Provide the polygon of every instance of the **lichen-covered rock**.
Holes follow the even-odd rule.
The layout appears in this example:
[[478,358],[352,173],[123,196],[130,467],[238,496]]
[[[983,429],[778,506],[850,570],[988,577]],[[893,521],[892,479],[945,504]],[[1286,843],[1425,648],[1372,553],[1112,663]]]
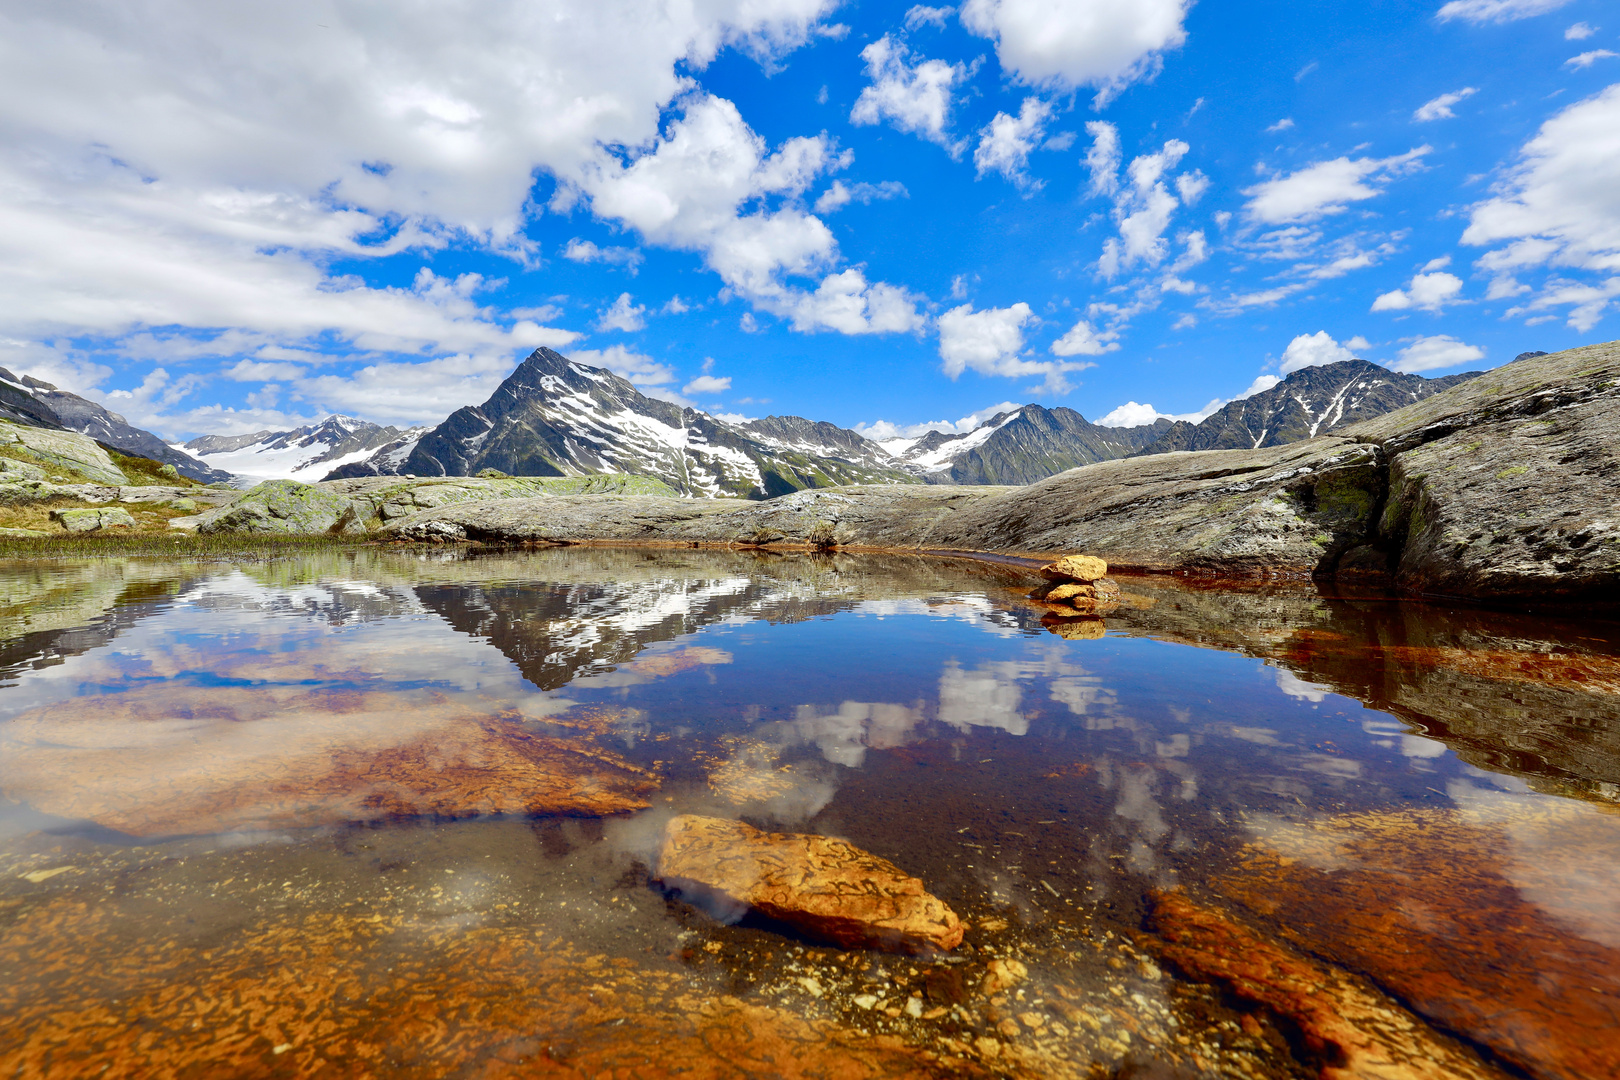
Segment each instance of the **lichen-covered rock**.
[[273,480],[258,485],[228,505],[202,514],[195,530],[202,534],[320,534],[330,532],[349,507],[349,501],[317,486],[289,480]]
[[689,895],[749,907],[812,936],[847,947],[868,947],[907,952],[954,949],[962,940],[963,926],[951,907],[927,892],[924,884],[891,863],[841,840],[806,834],[765,833],[739,821],[682,814],[668,822],[658,860],[657,875],[667,885]]
[[1044,593],[1043,599],[1055,603],[1072,602],[1077,599],[1092,600],[1097,599],[1097,590],[1091,584],[1076,582],[1062,582]]
[[1040,568],[1040,572],[1043,577],[1056,581],[1092,583],[1106,576],[1108,569],[1107,562],[1097,557],[1085,555],[1068,555]]
[[129,512],[119,507],[92,508],[67,508],[50,510],[49,518],[58,523],[69,533],[87,533],[110,529],[135,529],[136,522]]
[[87,436],[72,432],[36,428],[0,421],[0,446],[38,461],[43,465],[56,467],[92,483],[118,485],[126,483],[128,479],[101,446]]
[[10,458],[0,457],[0,476],[7,480],[31,480],[42,481],[47,477],[44,469],[38,466]]

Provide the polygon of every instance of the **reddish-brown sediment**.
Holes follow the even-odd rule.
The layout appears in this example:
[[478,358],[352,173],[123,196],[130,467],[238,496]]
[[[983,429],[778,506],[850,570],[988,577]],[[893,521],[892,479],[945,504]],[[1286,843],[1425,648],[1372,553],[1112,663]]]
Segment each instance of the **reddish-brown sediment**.
[[282,687],[214,688],[205,699],[183,701],[155,690],[79,700],[22,714],[5,725],[0,791],[47,814],[90,821],[131,835],[152,836],[310,826],[418,815],[461,816],[494,813],[612,814],[644,808],[657,778],[585,738],[556,739],[529,733],[516,715],[471,715],[466,707],[436,696],[424,699],[380,692],[318,691]]
[[693,895],[711,895],[752,908],[817,938],[847,947],[872,947],[900,951],[950,950],[960,944],[964,930],[954,910],[928,892],[922,882],[891,863],[841,840],[806,834],[765,833],[739,821],[682,814],[668,823],[658,861],[658,875],[667,885]]
[[1174,892],[1154,894],[1153,917],[1160,939],[1152,943],[1164,957],[1195,978],[1223,983],[1240,997],[1296,1024],[1306,1048],[1320,1060],[1321,1080],[1506,1080],[1470,1051],[1435,1034],[1426,1024],[1360,979],[1307,957],[1254,931],[1228,915]]
[[90,1076],[160,1080],[183,1077],[362,1077],[417,1078],[519,1076],[711,1080],[763,1075],[791,1080],[885,1080],[986,1074],[967,1060],[943,1061],[894,1037],[864,1035],[840,1024],[693,988],[685,971],[587,953],[533,925],[464,929],[440,925],[414,926],[398,918],[332,913],[258,925],[203,944],[145,939],[104,909],[64,900],[31,910],[0,933],[0,950],[11,972],[0,984],[0,1074],[10,1076]]
[[1211,887],[1276,922],[1288,939],[1364,973],[1434,1024],[1489,1048],[1503,1060],[1545,1080],[1614,1080],[1620,1073],[1620,950],[1602,942],[1620,940],[1620,910],[1603,904],[1602,887],[1588,878],[1615,842],[1612,815],[1578,804],[1537,805],[1537,809],[1490,819],[1490,812],[1416,811],[1344,815],[1306,826],[1283,827],[1264,834],[1247,849],[1243,870],[1215,876]]

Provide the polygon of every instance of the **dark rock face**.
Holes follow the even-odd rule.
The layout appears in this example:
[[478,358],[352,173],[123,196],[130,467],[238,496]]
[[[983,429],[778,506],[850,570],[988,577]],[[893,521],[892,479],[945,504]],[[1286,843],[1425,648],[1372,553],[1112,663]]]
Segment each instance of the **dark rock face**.
[[700,411],[645,397],[625,380],[607,370],[576,363],[549,349],[539,349],[528,357],[482,406],[461,408],[425,436],[396,463],[375,459],[334,472],[330,478],[382,473],[463,476],[488,468],[519,476],[559,476],[598,473],[627,473],[654,477],[689,495],[768,498],[804,488],[866,482],[912,483],[916,478],[883,461],[882,451],[853,432],[792,417],[774,417],[740,429]]
[[[1131,455],[1156,442],[1171,425],[1167,420],[1133,428],[1110,428],[1091,424],[1079,412],[1061,407],[1049,410],[1031,403],[1014,413],[995,416],[984,425],[994,429],[989,437],[951,457],[943,468],[928,468],[923,475],[930,483],[981,484],[1028,484],[1076,467]],[[913,453],[948,448],[951,441],[970,442],[974,436],[945,436],[935,432],[911,448]]]
[[4,368],[0,368],[0,417],[20,424],[51,429],[65,429],[62,419],[50,406],[39,400],[35,393],[35,385],[55,389],[49,385],[27,376],[19,378]]
[[1478,376],[1474,371],[1436,379],[1397,373],[1360,359],[1307,368],[1292,374],[1271,389],[1231,403],[1196,425],[1180,420],[1139,453],[1154,454],[1183,450],[1252,449],[1281,445],[1335,432],[1349,425],[1397,410]]
[[1397,583],[1410,591],[1467,596],[1604,599],[1620,596],[1620,343],[1607,343],[1517,361],[1409,408],[1346,430],[1343,434],[1378,447],[1389,460],[1388,500],[1378,523],[1379,544],[1389,555]]

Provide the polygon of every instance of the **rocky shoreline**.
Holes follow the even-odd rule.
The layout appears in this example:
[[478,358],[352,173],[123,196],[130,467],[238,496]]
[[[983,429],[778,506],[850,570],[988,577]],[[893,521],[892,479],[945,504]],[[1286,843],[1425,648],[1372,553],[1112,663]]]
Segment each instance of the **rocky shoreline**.
[[1620,346],[1612,343],[1518,361],[1404,409],[1334,435],[1263,449],[1183,452],[1097,463],[1023,487],[851,487],[809,490],[763,502],[622,496],[547,497],[464,502],[405,515],[382,526],[380,536],[413,540],[477,540],[499,543],[641,542],[974,551],[1038,556],[1065,551],[1094,552],[1120,571],[1240,578],[1305,578],[1387,584],[1409,593],[1481,599],[1604,602],[1620,596]]
[[1118,571],[1229,579],[1296,579],[1390,587],[1409,594],[1511,602],[1608,603],[1620,596],[1620,342],[1518,360],[1395,412],[1330,435],[1258,449],[1186,451],[1099,462],[1020,487],[868,485],[808,489],[765,501],[679,498],[665,485],[639,477],[375,477],[304,484],[276,480],[169,526],[206,535],[326,534],[403,541],[478,542],[507,545],[594,543],[993,553],[1034,557],[1081,550],[1103,558]]

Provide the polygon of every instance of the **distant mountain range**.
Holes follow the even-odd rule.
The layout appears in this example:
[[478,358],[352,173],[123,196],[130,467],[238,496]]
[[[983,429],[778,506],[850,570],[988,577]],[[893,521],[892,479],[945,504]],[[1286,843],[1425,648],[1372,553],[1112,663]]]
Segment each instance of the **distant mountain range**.
[[1266,391],[1232,402],[1198,424],[1181,421],[1169,426],[1160,437],[1137,452],[1143,455],[1184,450],[1247,449],[1274,446],[1310,438],[1399,409],[1480,374],[1472,372],[1432,379],[1394,372],[1375,364],[1359,359],[1301,369]]
[[287,431],[265,431],[233,436],[202,436],[181,444],[210,466],[247,479],[292,479],[307,482],[319,481],[334,469],[384,454],[406,442],[412,445],[428,428],[402,429],[380,425],[334,413],[316,424]]
[[623,378],[606,369],[574,362],[544,347],[527,357],[483,405],[462,408],[414,442],[332,470],[328,478],[391,474],[430,475],[473,475],[487,468],[515,475],[546,476],[613,473],[655,476],[686,495],[768,498],[804,488],[866,483],[911,483],[918,479],[878,445],[852,431],[795,417],[775,417],[739,424],[643,395]]
[[960,484],[1027,484],[1085,464],[1128,456],[1155,442],[1172,425],[1170,420],[1160,420],[1151,425],[1123,428],[1095,426],[1076,411],[1061,407],[1049,410],[1035,403],[996,415],[966,434],[928,433],[920,438],[887,440],[879,445],[911,468],[926,482]]
[[275,478],[311,481],[370,475],[472,475],[484,469],[531,476],[633,474],[657,477],[686,495],[768,498],[811,487],[878,483],[1025,484],[1096,461],[1183,450],[1268,447],[1321,435],[1411,404],[1478,374],[1473,372],[1434,379],[1394,372],[1361,359],[1302,369],[1268,390],[1231,403],[1199,423],[1159,421],[1134,428],[1097,426],[1073,410],[1032,404],[997,414],[966,433],[930,432],[918,438],[871,441],[855,431],[794,416],[774,416],[738,423],[648,397],[612,371],[572,361],[544,347],[527,357],[483,405],[460,408],[436,427],[395,428],[335,414],[307,427],[230,436],[202,435],[175,448],[94,402],[0,367],[0,416],[20,423],[78,431],[127,453],[167,462],[195,480],[243,483]]
[[657,477],[687,495],[768,498],[805,488],[858,483],[1025,484],[1093,462],[1174,450],[1269,446],[1311,437],[1403,407],[1478,373],[1435,379],[1395,373],[1367,361],[1353,360],[1296,371],[1271,389],[1228,405],[1199,424],[1163,420],[1137,427],[1103,427],[1066,408],[1049,409],[1033,404],[998,414],[967,433],[931,432],[919,438],[874,441],[833,424],[780,415],[734,425],[702,411],[648,398],[612,371],[575,362],[544,347],[531,354],[482,406],[461,408],[441,424],[418,435],[403,432],[374,454],[333,469],[327,479],[373,475],[472,475],[486,468],[516,475],[640,474]]
[[80,396],[58,389],[52,384],[27,375],[18,376],[0,367],[0,417],[31,426],[78,432],[125,453],[173,465],[181,474],[204,483],[231,481],[231,475],[207,465],[171,446],[153,433],[130,425],[124,417]]

